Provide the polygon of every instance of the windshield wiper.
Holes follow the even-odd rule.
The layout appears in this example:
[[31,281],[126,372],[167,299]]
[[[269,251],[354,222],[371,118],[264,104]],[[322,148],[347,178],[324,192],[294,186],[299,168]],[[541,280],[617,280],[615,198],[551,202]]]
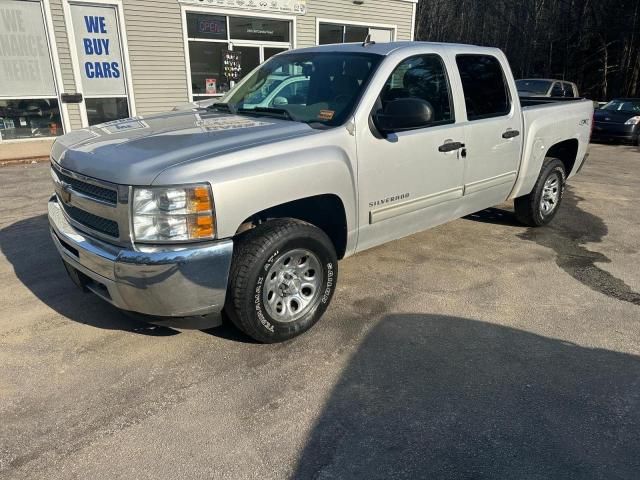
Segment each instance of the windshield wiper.
[[236,107],[231,104],[222,102],[217,102],[206,108],[211,109],[227,112],[230,113],[235,113],[235,108]]
[[251,109],[241,108],[237,110],[238,113],[251,114],[260,114],[282,118],[283,117],[288,120],[297,121],[289,111],[285,109],[280,108],[262,107],[256,107]]

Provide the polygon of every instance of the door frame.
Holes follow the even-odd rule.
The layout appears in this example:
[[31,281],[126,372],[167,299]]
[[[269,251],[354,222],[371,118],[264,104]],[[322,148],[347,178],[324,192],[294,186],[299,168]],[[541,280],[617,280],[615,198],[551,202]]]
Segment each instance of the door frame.
[[[128,42],[124,17],[124,12],[122,0],[63,0],[62,4],[65,22],[67,26],[67,33],[75,85],[77,93],[83,93],[83,98],[79,105],[80,115],[83,129],[89,127],[85,98],[82,85],[80,65],[76,46],[74,26],[72,21],[71,12],[71,4],[80,5],[102,7],[114,7],[116,11],[116,17],[120,42],[121,57],[124,67],[125,88],[130,118],[136,116],[136,110],[129,54]],[[99,98],[123,98],[119,95],[107,95]]]

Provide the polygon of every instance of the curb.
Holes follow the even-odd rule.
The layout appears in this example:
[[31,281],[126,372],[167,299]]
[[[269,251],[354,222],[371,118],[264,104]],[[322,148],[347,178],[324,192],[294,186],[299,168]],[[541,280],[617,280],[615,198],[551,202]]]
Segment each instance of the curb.
[[48,156],[40,156],[38,157],[32,157],[13,159],[4,160],[0,160],[0,167],[19,165],[32,164],[42,163],[50,161]]

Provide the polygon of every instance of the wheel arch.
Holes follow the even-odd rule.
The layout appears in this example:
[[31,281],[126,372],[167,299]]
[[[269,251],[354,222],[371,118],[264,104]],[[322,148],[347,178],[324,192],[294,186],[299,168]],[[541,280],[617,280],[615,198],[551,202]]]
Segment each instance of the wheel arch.
[[557,143],[551,146],[547,151],[545,158],[557,158],[562,162],[565,168],[566,176],[569,177],[573,170],[576,163],[579,149],[579,143],[577,139],[573,138],[574,139],[568,139]]
[[333,243],[338,258],[341,259],[346,255],[348,242],[348,226],[345,206],[342,200],[338,195],[328,193],[301,198],[269,207],[255,213],[246,218],[237,229],[236,236],[266,221],[279,218],[293,218],[307,222],[321,229]]

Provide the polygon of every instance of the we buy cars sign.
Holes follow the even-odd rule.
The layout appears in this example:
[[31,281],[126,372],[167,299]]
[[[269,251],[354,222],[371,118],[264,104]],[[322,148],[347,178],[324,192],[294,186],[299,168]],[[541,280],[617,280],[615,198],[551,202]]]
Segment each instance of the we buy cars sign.
[[84,96],[125,95],[126,91],[116,8],[111,6],[93,6],[70,4],[75,42],[83,91]]

